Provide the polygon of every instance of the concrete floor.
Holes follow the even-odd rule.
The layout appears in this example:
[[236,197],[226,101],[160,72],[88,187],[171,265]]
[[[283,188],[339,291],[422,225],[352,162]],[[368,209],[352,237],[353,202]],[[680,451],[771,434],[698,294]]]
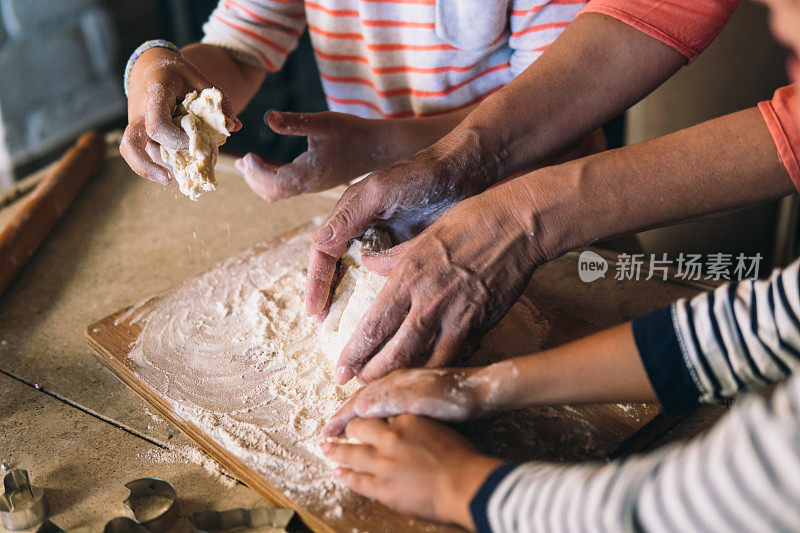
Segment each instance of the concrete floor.
[[[183,515],[198,509],[226,509],[264,505],[264,500],[242,485],[223,484],[199,465],[184,461],[160,463],[150,457],[167,448],[185,448],[192,444],[171,426],[152,417],[144,403],[90,356],[82,334],[86,325],[203,270],[259,240],[275,237],[320,215],[327,214],[337,198],[337,192],[309,195],[269,206],[253,195],[232,168],[232,158],[221,157],[219,190],[194,203],[179,195],[175,187],[165,189],[134,176],[111,144],[103,166],[0,301],[0,462],[29,470],[34,483],[46,488],[54,522],[64,529],[87,525],[98,531],[110,519],[124,514],[125,482],[150,475],[171,481],[178,491]],[[656,281],[616,282],[612,276],[591,284],[579,282],[576,274],[566,279],[563,268],[546,277],[554,283],[573,283],[573,298],[560,304],[595,327],[609,326],[694,292],[683,285]],[[723,410],[709,407],[681,422],[666,439],[683,438],[705,429]],[[0,209],[0,227],[9,219],[19,202]],[[530,287],[531,294],[546,298],[551,282]],[[186,520],[181,520],[177,529],[187,529]],[[568,256],[560,261],[576,261]]]

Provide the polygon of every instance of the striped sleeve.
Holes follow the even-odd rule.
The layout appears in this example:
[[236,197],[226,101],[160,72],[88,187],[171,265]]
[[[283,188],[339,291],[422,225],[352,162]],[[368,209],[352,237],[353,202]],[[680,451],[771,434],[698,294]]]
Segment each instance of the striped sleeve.
[[708,403],[728,398],[748,389],[775,382],[791,375],[800,365],[800,288],[798,284],[799,259],[783,270],[775,270],[768,280],[751,280],[723,285],[713,292],[701,294],[689,300],[683,299],[666,308],[633,320],[634,338],[649,378],[666,412],[674,412],[702,403]]
[[489,476],[472,503],[471,512],[478,531],[509,532],[551,531],[556,532],[618,532],[735,531],[739,532],[800,531],[800,374],[777,388],[770,400],[754,394],[734,407],[710,432],[687,443],[664,448],[653,453],[607,464],[558,465],[542,463],[528,463],[514,468],[502,467],[498,474]]
[[204,35],[202,42],[222,47],[240,59],[254,64],[261,65],[271,71],[277,71],[282,67],[288,55],[295,48],[305,26],[304,0],[221,0],[207,22],[203,27]]
[[512,51],[510,62],[513,76],[517,76],[539,57],[549,45],[558,37],[577,15],[586,4],[586,0],[551,0],[544,2],[540,0],[513,0],[509,24],[510,29],[509,46]]
[[741,0],[591,0],[581,13],[600,13],[617,19],[658,40],[675,49],[690,61],[694,60],[711,42],[717,36],[739,4]]

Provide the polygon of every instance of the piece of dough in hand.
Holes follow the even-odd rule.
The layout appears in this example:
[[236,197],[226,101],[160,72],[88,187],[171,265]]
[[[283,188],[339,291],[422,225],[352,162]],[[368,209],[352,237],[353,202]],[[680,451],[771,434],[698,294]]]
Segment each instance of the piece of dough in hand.
[[219,148],[227,139],[234,125],[233,121],[227,118],[222,111],[222,94],[218,88],[208,88],[199,93],[193,91],[187,95],[177,110],[173,122],[185,131],[189,139],[189,151],[174,151],[161,146],[161,156],[163,161],[169,165],[182,193],[196,202],[202,192],[215,190],[216,180],[214,169],[218,156]]
[[361,249],[380,251],[391,247],[391,240],[387,233],[371,228],[359,239],[353,241],[348,249],[342,257],[342,277],[334,292],[329,311],[319,330],[318,345],[330,360],[332,365],[335,365],[343,348],[354,332],[359,322],[380,292],[385,283],[386,278],[368,270],[361,261]]

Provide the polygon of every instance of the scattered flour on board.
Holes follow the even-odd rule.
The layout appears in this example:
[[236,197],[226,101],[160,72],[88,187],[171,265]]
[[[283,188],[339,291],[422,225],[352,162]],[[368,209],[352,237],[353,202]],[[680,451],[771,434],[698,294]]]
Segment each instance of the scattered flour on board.
[[[287,239],[256,246],[233,257],[202,275],[184,282],[162,296],[147,300],[141,307],[129,311],[127,318],[143,329],[128,354],[137,375],[162,396],[183,419],[194,424],[218,444],[300,504],[334,517],[342,515],[342,506],[356,496],[332,482],[331,467],[322,454],[320,430],[328,418],[359,386],[354,382],[339,387],[334,380],[333,363],[343,342],[339,333],[354,326],[382,285],[382,279],[369,281],[369,298],[361,298],[367,291],[352,287],[363,287],[367,272],[360,264],[360,243],[351,248],[343,278],[351,277],[334,299],[338,323],[321,327],[305,313],[304,295],[310,226]],[[494,331],[483,338],[479,354],[490,360],[539,350],[547,325],[518,303]],[[505,353],[502,346],[514,347]]]

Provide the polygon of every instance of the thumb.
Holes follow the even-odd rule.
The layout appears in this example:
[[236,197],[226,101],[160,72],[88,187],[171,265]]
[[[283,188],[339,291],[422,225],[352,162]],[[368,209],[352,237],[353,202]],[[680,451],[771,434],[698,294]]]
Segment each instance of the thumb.
[[382,276],[388,276],[406,253],[416,244],[417,238],[415,238],[380,252],[366,251],[362,251],[362,262],[367,269]]
[[230,120],[233,125],[230,129],[231,132],[235,132],[241,130],[242,126],[241,122],[238,118],[232,104],[228,98],[223,92],[223,97],[221,106],[224,114],[226,118]]
[[247,184],[259,197],[269,202],[283,198],[276,189],[275,178],[279,166],[266,162],[258,156],[249,152],[246,156],[235,161],[234,165],[237,170],[242,173]]
[[320,132],[320,120],[319,113],[295,113],[289,112],[271,111],[267,117],[267,122],[269,126],[274,132],[283,135],[306,136]]
[[[310,237],[315,248],[324,253],[337,258],[345,251],[350,241],[362,235],[383,210],[384,206],[383,195],[366,193],[363,181],[351,186],[340,199],[327,222]],[[355,189],[352,193],[348,194],[351,189]]]

